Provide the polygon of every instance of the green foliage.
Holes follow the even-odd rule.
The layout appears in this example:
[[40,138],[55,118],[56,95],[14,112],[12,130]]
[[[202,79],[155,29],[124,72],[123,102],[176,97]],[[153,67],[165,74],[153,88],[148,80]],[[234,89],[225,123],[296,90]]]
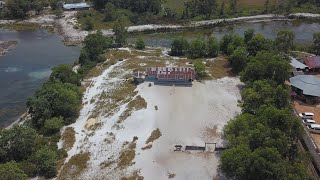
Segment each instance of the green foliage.
[[202,38],[197,38],[190,43],[188,55],[192,58],[194,59],[204,57],[206,57],[207,49],[207,45],[204,39]]
[[24,160],[30,156],[34,149],[35,143],[35,141],[37,134],[35,130],[28,127],[21,126],[15,125],[13,128],[9,129],[2,129],[0,132],[0,160],[1,162],[5,162],[13,160],[18,161]]
[[175,56],[183,56],[187,54],[189,48],[189,44],[187,40],[181,37],[176,39],[171,43],[171,48],[170,55]]
[[7,0],[4,11],[6,12],[6,16],[10,18],[15,18],[22,19],[27,17],[27,13],[32,10],[39,12],[45,7],[45,5],[43,1],[35,0]]
[[220,42],[220,49],[223,53],[227,55],[231,55],[233,52],[237,47],[241,47],[245,46],[244,40],[243,39],[240,35],[236,34],[227,34],[223,36]]
[[218,7],[217,0],[189,0],[189,1],[185,3],[185,12],[189,12],[185,15],[188,16],[194,17],[200,15],[204,15],[208,18],[212,15],[218,14],[217,11],[218,11]]
[[50,119],[47,119],[44,124],[44,130],[45,134],[50,135],[54,134],[60,131],[60,130],[63,126],[64,125],[64,121],[62,117],[54,117]]
[[104,37],[101,31],[99,31],[96,33],[90,34],[85,38],[84,43],[85,44],[83,49],[82,49],[79,61],[83,66],[84,63],[85,65],[87,61],[99,62],[98,56],[104,52],[104,50],[112,46],[112,42],[113,42],[111,38]]
[[55,161],[57,160],[57,156],[56,152],[52,150],[47,147],[44,147],[36,152],[34,156],[34,161],[37,167],[39,174],[45,176],[46,178],[50,178],[55,177],[57,172],[56,173]]
[[4,164],[0,164],[0,179],[3,180],[27,180],[27,175],[20,169],[19,168],[17,163],[13,162],[8,162]]
[[234,72],[238,73],[242,71],[246,66],[248,60],[246,48],[242,47],[237,47],[239,48],[235,49],[229,58],[229,61],[232,68]]
[[143,39],[141,38],[140,38],[136,41],[135,48],[139,50],[144,50],[145,48],[145,43]]
[[66,64],[62,64],[57,66],[53,68],[52,67],[52,72],[50,76],[50,80],[55,80],[59,81],[63,83],[69,83],[77,85],[80,84],[80,80],[77,74],[73,71],[71,66]]
[[247,29],[244,33],[244,40],[247,45],[249,41],[253,39],[251,38],[253,38],[255,34],[255,30],[253,29]]
[[194,66],[197,76],[200,78],[202,78],[206,76],[207,75],[206,70],[205,64],[204,64],[202,60],[197,60],[194,62]]
[[208,52],[207,53],[208,57],[217,57],[219,53],[220,49],[219,43],[216,39],[215,37],[210,37],[208,41],[207,48]]
[[82,25],[82,28],[87,31],[89,31],[93,30],[94,26],[93,19],[92,21],[91,17],[87,17]]
[[250,84],[257,80],[269,80],[274,81],[278,84],[282,84],[285,80],[289,78],[290,73],[289,73],[291,68],[288,62],[289,60],[285,57],[278,55],[265,51],[260,51],[247,65],[245,69],[240,73],[242,81],[247,83]]
[[116,20],[117,16],[117,10],[116,8],[112,3],[108,2],[105,7],[105,21],[109,22],[112,21]]
[[19,162],[19,164],[18,165],[21,170],[29,177],[34,177],[36,176],[38,172],[36,171],[38,171],[36,165],[34,163],[27,160],[26,160]]
[[284,31],[279,31],[276,38],[275,43],[278,51],[286,53],[293,47],[295,35],[294,34],[292,31],[282,30]]
[[314,33],[313,38],[313,46],[314,52],[316,55],[320,55],[320,32],[316,32],[318,33]]
[[289,89],[286,88],[281,85],[277,85],[271,84],[268,82],[264,80],[258,80],[253,82],[252,86],[249,87],[243,90],[241,94],[243,103],[242,104],[243,112],[251,113],[254,114],[261,106],[265,105],[270,106],[274,106],[278,108],[284,108],[289,106],[290,102],[288,96],[289,98]]
[[266,50],[264,51],[270,50],[273,46],[271,41],[265,38],[263,34],[257,33],[247,42],[247,49],[250,55],[254,56],[260,51]]
[[72,84],[66,83],[62,83],[58,81],[48,81],[37,91],[33,97],[28,98],[27,105],[31,114],[32,118],[32,122],[33,126],[39,129],[44,126],[44,121],[53,117],[57,117],[62,116],[65,124],[69,124],[73,122],[78,116],[81,104],[81,93],[78,87]]
[[115,42],[118,47],[122,47],[126,45],[127,41],[127,36],[126,19],[125,21],[124,16],[121,16],[115,23],[113,27],[114,34],[115,36]]

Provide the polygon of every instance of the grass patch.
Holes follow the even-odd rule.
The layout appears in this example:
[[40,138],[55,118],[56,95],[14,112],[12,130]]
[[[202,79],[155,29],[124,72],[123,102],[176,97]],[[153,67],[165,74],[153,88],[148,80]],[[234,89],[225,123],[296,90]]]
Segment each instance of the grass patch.
[[89,161],[90,157],[90,153],[86,152],[87,153],[82,153],[75,155],[70,158],[69,162],[66,163],[61,170],[61,171],[58,178],[59,180],[78,179],[78,178],[83,172],[87,167],[87,162]]
[[143,150],[151,149],[152,148],[152,144],[150,144],[146,146],[141,148]]
[[117,123],[121,123],[125,120],[131,115],[133,111],[138,111],[138,110],[147,108],[147,103],[139,94],[135,99],[129,102],[127,108],[120,116],[117,122]]
[[112,29],[113,25],[113,23],[110,23],[104,22],[104,14],[99,12],[95,10],[90,10],[86,11],[79,11],[76,16],[77,19],[79,24],[80,24],[81,29],[83,29],[85,24],[88,20],[93,23],[93,29],[97,30],[106,29]]
[[158,128],[152,132],[150,136],[147,140],[146,143],[147,144],[156,140],[162,135],[159,129]]
[[137,137],[135,137],[134,136],[133,141],[128,144],[126,149],[123,149],[121,153],[120,154],[118,162],[118,167],[121,169],[123,169],[127,167],[132,165],[133,163],[132,161],[134,160],[135,156],[136,143]]
[[134,171],[131,176],[127,177],[122,177],[121,180],[143,180],[144,178],[144,177],[139,175],[139,171]]
[[207,69],[209,76],[206,78],[211,79],[219,79],[228,76],[234,76],[234,75],[231,70],[231,68],[227,59],[225,56],[220,56],[215,59],[216,60],[210,61],[206,61],[206,71]]
[[110,167],[111,165],[115,163],[115,161],[105,161],[100,164],[100,168],[103,169]]
[[70,127],[67,127],[62,135],[63,144],[63,148],[66,150],[70,150],[73,146],[75,141],[75,133],[74,128]]

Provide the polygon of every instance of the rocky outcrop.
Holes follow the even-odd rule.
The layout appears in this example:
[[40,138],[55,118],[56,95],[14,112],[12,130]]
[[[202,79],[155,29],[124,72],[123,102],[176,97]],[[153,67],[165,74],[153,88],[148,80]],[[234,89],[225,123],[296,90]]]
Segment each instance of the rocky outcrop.
[[15,48],[17,44],[17,41],[0,41],[0,56],[2,56],[9,51]]

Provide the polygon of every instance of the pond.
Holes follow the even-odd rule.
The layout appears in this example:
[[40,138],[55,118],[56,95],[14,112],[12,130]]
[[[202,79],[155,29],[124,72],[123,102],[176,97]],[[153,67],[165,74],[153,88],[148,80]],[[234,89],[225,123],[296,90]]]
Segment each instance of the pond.
[[47,80],[51,72],[51,68],[60,64],[72,64],[79,57],[80,51],[80,47],[66,47],[61,40],[61,38],[57,35],[44,30],[29,31],[17,32],[0,29],[0,40],[14,40],[18,41],[17,47],[5,55],[0,58],[0,127],[4,127],[8,125],[19,118],[20,115],[27,110],[25,104],[27,97],[33,95],[36,90]]
[[129,38],[129,43],[135,43],[136,39],[140,37],[144,39],[147,46],[156,46],[170,47],[171,43],[175,37],[180,36],[190,40],[196,37],[203,37],[214,36],[218,39],[221,39],[222,36],[227,33],[233,33],[242,35],[247,29],[251,28],[260,33],[264,34],[268,38],[275,39],[276,35],[279,30],[290,30],[294,32],[296,36],[296,42],[301,43],[312,43],[313,33],[320,31],[320,22],[315,20],[314,21],[308,20],[280,20],[282,21],[250,22],[245,22],[230,24],[222,26],[206,28],[199,29],[191,31],[191,30],[180,32],[163,33],[140,35],[135,35]]

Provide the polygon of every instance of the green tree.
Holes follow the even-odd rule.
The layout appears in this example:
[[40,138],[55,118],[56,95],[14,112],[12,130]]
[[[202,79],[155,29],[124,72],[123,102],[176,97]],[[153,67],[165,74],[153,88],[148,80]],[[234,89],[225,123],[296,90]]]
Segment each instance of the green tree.
[[64,125],[64,121],[62,117],[54,117],[50,119],[47,119],[44,124],[44,130],[46,134],[51,135],[56,133],[60,131],[60,130]]
[[91,17],[86,17],[84,21],[84,24],[82,24],[82,28],[86,31],[90,31],[93,30],[94,26],[94,25],[93,21]]
[[48,81],[37,91],[33,97],[28,98],[27,102],[27,106],[29,109],[29,113],[31,114],[33,126],[39,129],[43,127],[45,120],[49,119],[53,117],[57,117],[62,116],[64,119],[65,124],[69,124],[74,122],[74,121],[78,116],[81,104],[81,97],[82,95],[78,87],[72,84],[66,83],[62,83],[58,81]]
[[220,49],[223,53],[227,55],[231,55],[236,48],[239,47],[244,47],[245,45],[243,38],[239,35],[237,34],[227,34],[223,36],[220,42]]
[[110,22],[116,20],[117,16],[117,10],[116,8],[112,3],[108,2],[105,7],[105,21]]
[[291,31],[283,30],[278,32],[277,35],[275,42],[277,49],[282,52],[287,53],[293,47],[295,36],[293,32]]
[[171,44],[171,48],[170,55],[175,56],[182,56],[186,55],[187,52],[189,48],[189,44],[187,40],[181,37],[182,38],[178,38],[174,40]]
[[27,180],[27,175],[20,169],[19,168],[17,164],[13,160],[12,162],[8,162],[4,164],[0,164],[0,179],[3,180]]
[[313,46],[314,52],[316,55],[320,55],[320,32],[316,32],[318,33],[314,33],[313,36]]
[[220,48],[219,45],[219,44],[215,37],[210,37],[208,41],[208,46],[207,44],[208,50],[208,52],[207,53],[209,57],[217,57],[219,53]]
[[234,72],[238,73],[244,69],[247,63],[247,54],[248,54],[245,48],[243,47],[238,47],[231,55],[229,58],[229,61],[232,68]]
[[115,23],[113,27],[113,29],[115,37],[115,43],[116,43],[118,47],[122,47],[126,45],[127,41],[127,33],[126,22],[124,18],[124,16],[121,16]]
[[3,162],[14,160],[16,161],[20,161],[27,158],[30,156],[34,149],[35,145],[35,140],[37,136],[37,134],[35,130],[31,128],[17,125],[16,124],[13,128],[9,129],[4,129],[0,131],[0,161]]
[[251,38],[253,38],[255,34],[255,30],[253,29],[247,29],[244,33],[244,40],[247,45],[249,41],[253,39]]
[[50,80],[57,80],[63,83],[69,83],[77,85],[80,84],[80,81],[78,76],[73,70],[71,66],[66,64],[62,64],[57,66],[52,69],[52,72],[50,76]]
[[236,14],[237,12],[237,0],[230,0],[230,10],[232,15]]
[[192,58],[194,59],[204,57],[206,56],[207,49],[207,45],[204,39],[202,38],[197,38],[191,42],[190,45],[188,55]]
[[206,70],[206,68],[202,60],[196,60],[194,63],[195,70],[198,77],[201,78],[205,77],[207,75]]
[[260,51],[266,50],[266,51],[271,49],[272,47],[272,42],[264,37],[263,34],[257,33],[247,42],[247,49],[250,55],[254,56]]
[[36,152],[34,158],[35,163],[39,172],[39,174],[44,176],[47,178],[51,178],[55,177],[57,172],[56,173],[55,161],[57,160],[57,156],[56,152],[52,150],[47,147],[44,147]]
[[[98,56],[103,53],[106,49],[111,47],[113,42],[111,38],[104,37],[101,31],[98,31],[98,32],[91,34],[90,34],[85,38],[84,43],[84,49],[81,53],[79,61],[82,65],[83,64],[87,61],[84,60],[89,60],[95,62],[99,62],[100,58],[99,60]],[[84,57],[82,58],[81,59],[81,54]]]
[[136,49],[141,50],[145,49],[145,43],[143,39],[141,38],[139,38],[136,42],[135,47]]
[[261,51],[257,53],[257,54],[254,58],[250,60],[246,67],[240,74],[241,75],[240,79],[244,82],[248,83],[249,84],[257,80],[269,80],[274,81],[278,84],[282,84],[286,80],[289,78],[290,72],[291,67],[290,66],[287,58],[279,55],[276,55],[272,53],[264,51]]

